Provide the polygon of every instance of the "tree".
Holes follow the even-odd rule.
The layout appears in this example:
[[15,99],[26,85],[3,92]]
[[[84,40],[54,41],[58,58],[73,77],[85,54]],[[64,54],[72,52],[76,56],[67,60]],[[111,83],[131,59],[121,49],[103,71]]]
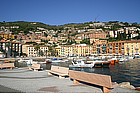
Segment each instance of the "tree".
[[90,39],[88,38],[84,39],[79,43],[83,44],[81,43],[86,44],[90,44]]
[[53,46],[49,46],[48,49],[49,55],[54,56],[55,56],[57,52],[56,51],[54,46],[52,45]]
[[40,45],[37,45],[34,47],[37,52],[37,56],[41,54],[39,53],[40,47]]
[[42,50],[39,50],[39,56],[44,56],[44,54]]
[[2,40],[4,38],[0,36],[0,40]]

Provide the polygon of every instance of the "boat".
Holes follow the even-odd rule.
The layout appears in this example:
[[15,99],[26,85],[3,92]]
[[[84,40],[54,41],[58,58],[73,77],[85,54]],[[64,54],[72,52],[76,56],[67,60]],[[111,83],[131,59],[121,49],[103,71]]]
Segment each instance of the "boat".
[[72,65],[69,65],[69,67],[73,67],[84,68],[93,68],[94,67],[94,63],[93,62],[91,63],[92,62],[87,63],[89,62],[86,63],[82,60],[78,60],[76,61],[72,61]]
[[139,53],[138,55],[137,53],[134,57],[134,59],[139,59],[140,57]]
[[127,56],[127,59],[130,60],[134,59],[134,56]]
[[60,58],[52,58],[51,61],[53,63],[58,63],[62,62],[62,59]]
[[100,62],[95,62],[94,68],[95,67],[99,67],[97,68],[101,67],[105,68],[109,68],[110,64],[110,62],[108,61],[104,61]]
[[52,58],[51,61],[52,63],[56,63],[65,62],[63,63],[68,62],[68,59],[56,58]]
[[97,60],[93,61],[87,61],[94,64],[94,68],[101,68],[101,67],[105,68],[109,68],[109,67],[111,63],[111,61],[106,61],[100,60]]
[[33,61],[33,59],[26,59],[28,58],[22,59],[22,58],[17,61],[20,63],[26,63],[28,65],[33,65],[31,64],[36,63],[37,65],[38,62],[37,61]]
[[47,64],[52,63],[52,60],[50,59],[45,59],[45,63]]
[[109,58],[108,60],[108,62],[109,60],[111,65],[116,65],[114,64],[119,63],[119,58],[117,57],[111,57],[113,58]]
[[121,57],[119,60],[119,62],[124,62],[128,61],[128,58],[126,57]]
[[124,57],[120,57],[119,62],[125,62],[131,60],[135,59],[134,58],[134,56],[122,56]]
[[77,67],[81,68],[79,67],[84,68],[102,68],[100,67],[105,68],[109,68],[111,62],[109,61],[96,60],[94,61],[95,60],[89,61],[84,62],[83,60],[78,60],[76,61],[72,61],[72,65],[68,66],[71,67]]

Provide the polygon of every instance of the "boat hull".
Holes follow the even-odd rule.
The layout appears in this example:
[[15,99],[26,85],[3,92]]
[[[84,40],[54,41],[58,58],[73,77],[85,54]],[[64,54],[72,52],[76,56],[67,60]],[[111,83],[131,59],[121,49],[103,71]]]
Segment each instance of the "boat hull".
[[105,68],[109,68],[110,64],[110,62],[96,62],[94,65],[95,68],[101,68],[101,67]]

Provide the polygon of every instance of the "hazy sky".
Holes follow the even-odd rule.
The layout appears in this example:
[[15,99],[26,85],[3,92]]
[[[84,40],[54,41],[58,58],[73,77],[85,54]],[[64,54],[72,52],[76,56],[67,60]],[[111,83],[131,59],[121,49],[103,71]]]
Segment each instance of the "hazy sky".
[[128,22],[132,23],[135,22],[140,23],[140,0],[88,0],[5,0],[1,2],[0,7],[0,21],[22,21],[32,21],[41,22],[52,25],[57,25],[69,23],[77,23],[93,21],[116,21]]

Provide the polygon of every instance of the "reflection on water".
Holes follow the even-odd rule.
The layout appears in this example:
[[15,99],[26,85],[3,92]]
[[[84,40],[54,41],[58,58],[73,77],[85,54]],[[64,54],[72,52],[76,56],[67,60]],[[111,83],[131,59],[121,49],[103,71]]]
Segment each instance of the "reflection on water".
[[[130,60],[130,61],[119,64],[111,65],[110,68],[70,68],[70,69],[79,71],[83,71],[93,73],[102,74],[111,75],[113,83],[114,82],[119,82],[117,83],[125,82],[129,82],[133,85],[137,87],[140,87],[140,59],[132,59],[134,60]],[[70,67],[68,66],[72,63],[68,62],[64,62],[66,63],[59,63],[45,64],[41,64],[41,67],[45,70],[47,69],[48,71],[51,67],[51,65],[56,65],[66,67]],[[20,64],[16,63],[16,66],[19,67],[24,67],[28,65],[24,64]]]
[[135,59],[121,64],[115,65],[114,68],[110,68],[110,73],[112,77],[113,80],[118,82],[129,81],[132,85],[136,86],[140,86],[140,59]]

